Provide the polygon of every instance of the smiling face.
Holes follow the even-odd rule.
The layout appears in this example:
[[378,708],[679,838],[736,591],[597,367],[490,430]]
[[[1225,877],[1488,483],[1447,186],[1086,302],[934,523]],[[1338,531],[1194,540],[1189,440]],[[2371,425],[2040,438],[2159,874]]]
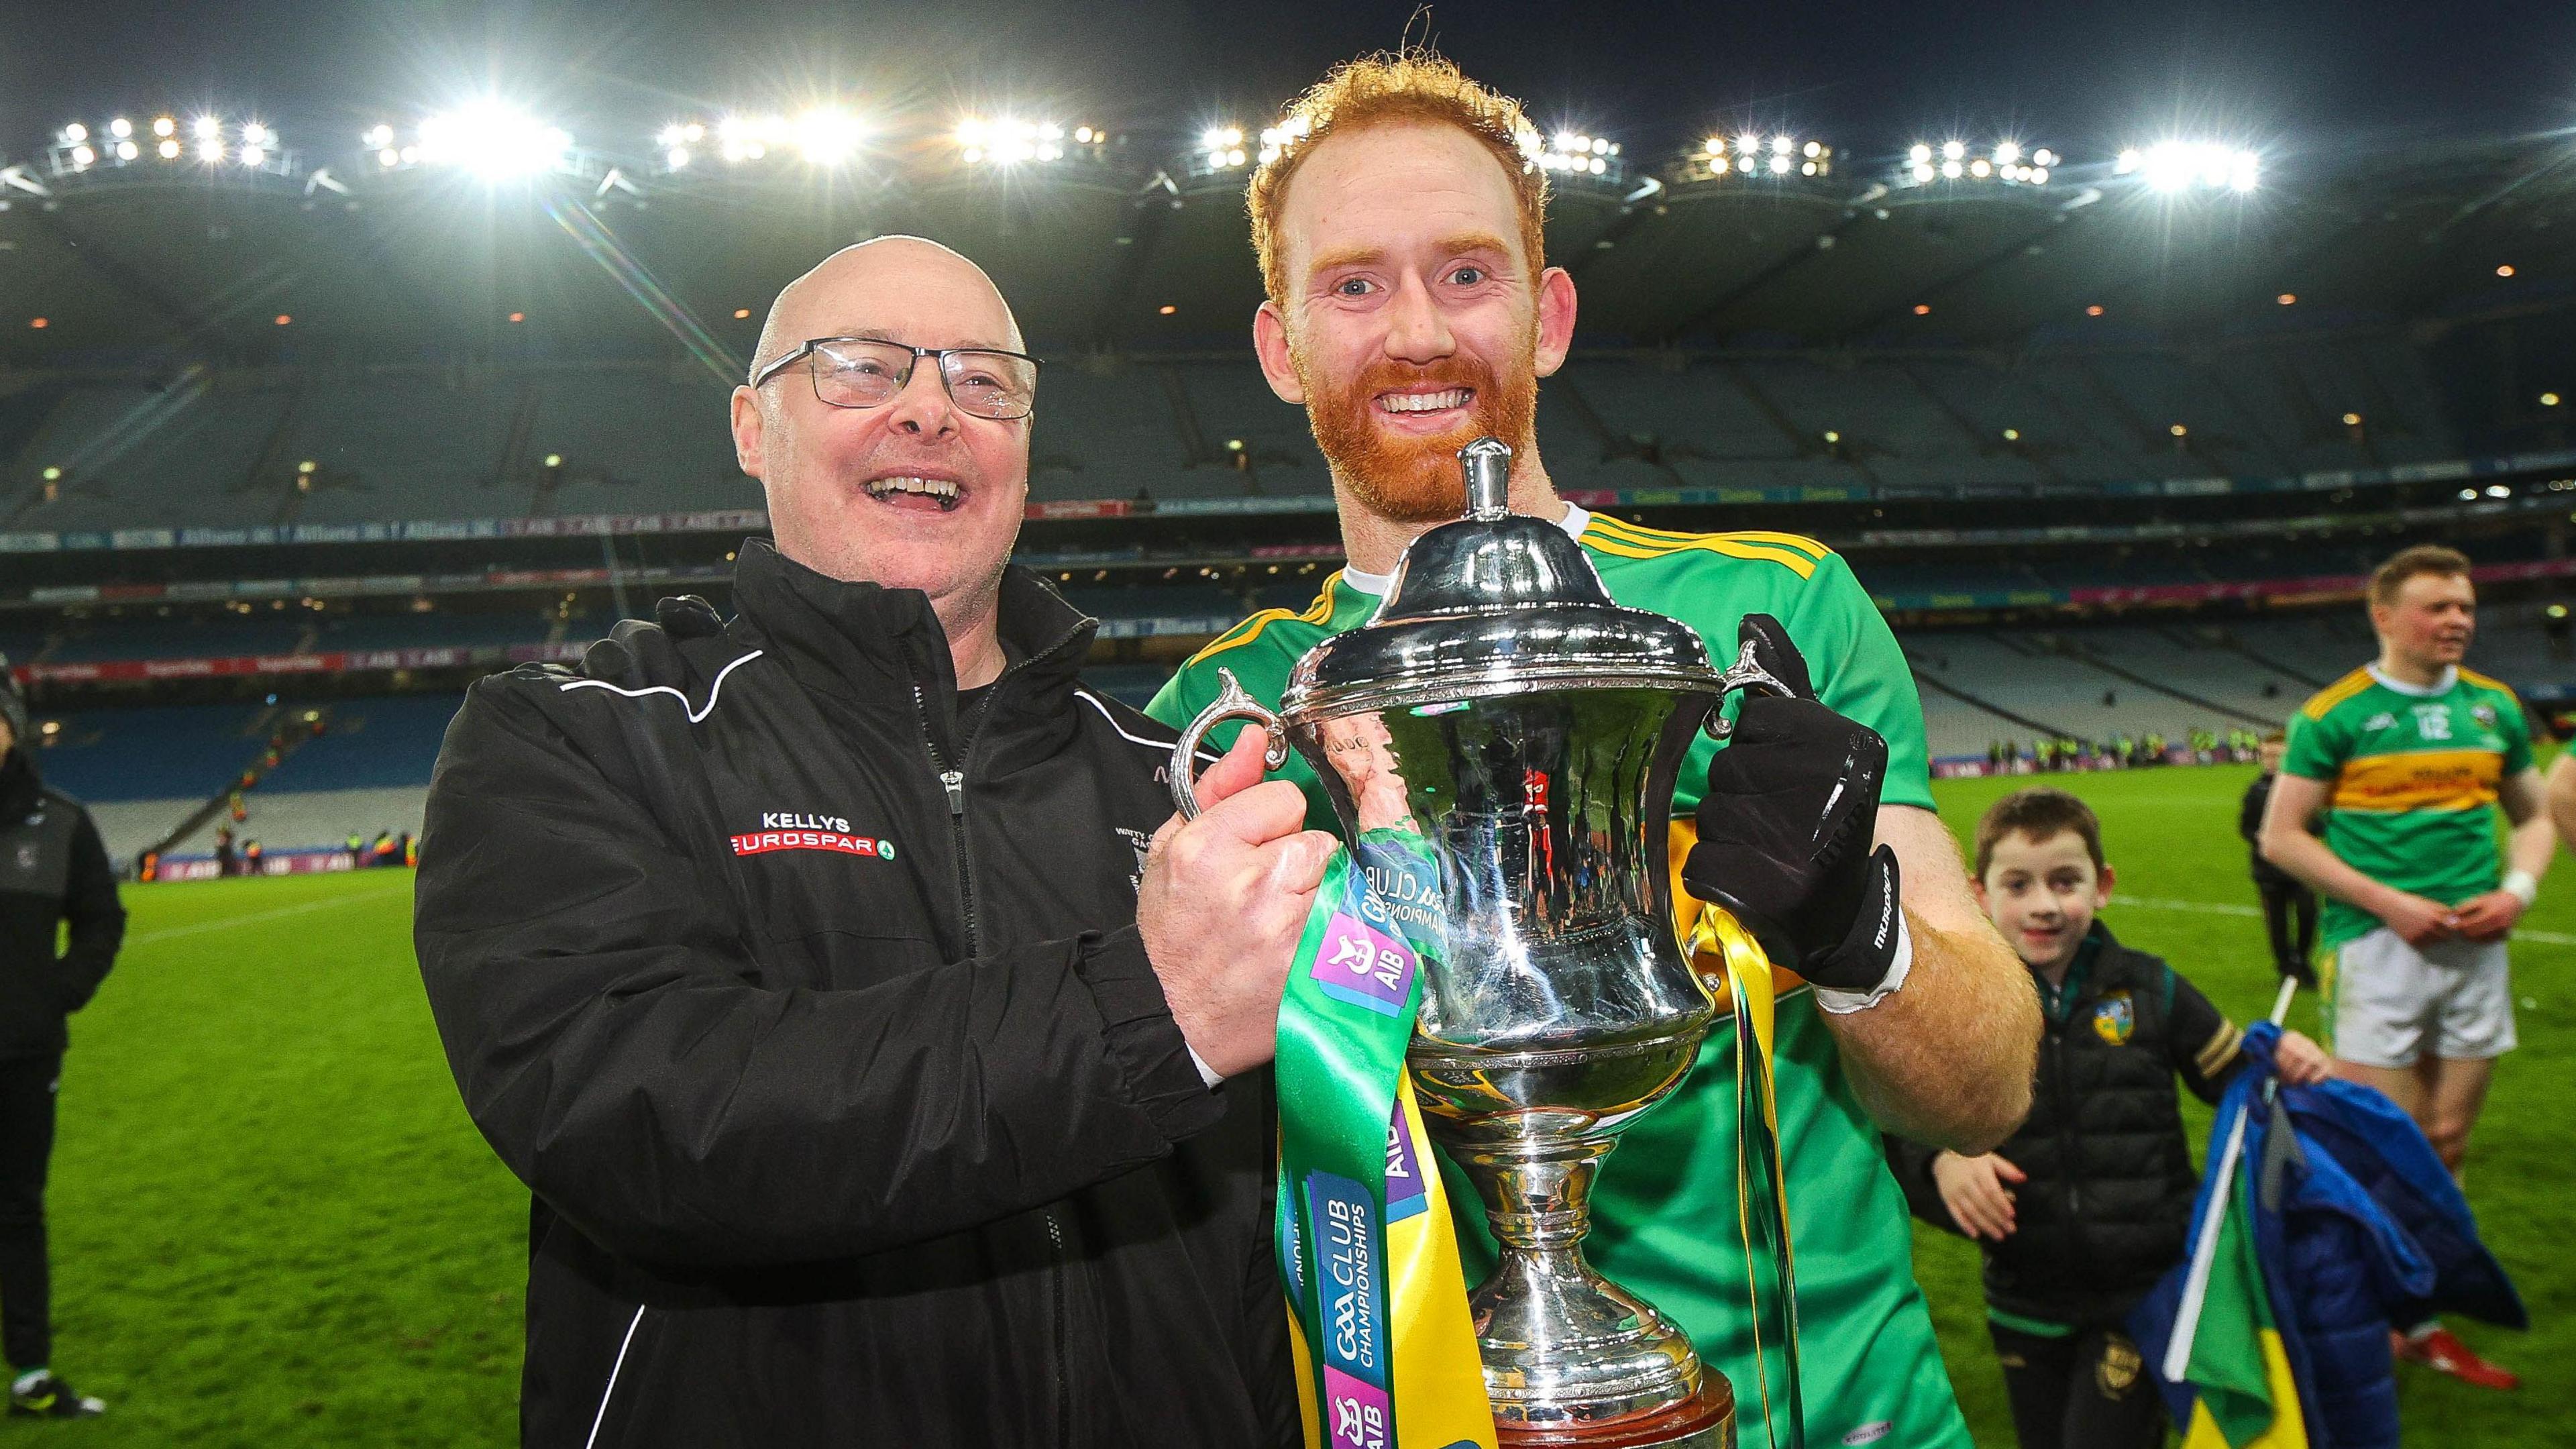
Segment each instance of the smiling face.
[[[784,556],[834,578],[924,591],[946,619],[961,602],[970,614],[988,607],[1022,521],[1027,489],[1030,419],[995,421],[966,414],[951,402],[934,363],[922,358],[901,393],[875,408],[836,408],[819,400],[807,362],[795,364],[755,389],[734,390],[733,429],[741,468],[764,483],[776,545]],[[1026,350],[1008,307],[980,268],[948,249],[914,238],[884,238],[841,251],[782,292],[764,329],[758,365],[764,365],[815,337],[866,336],[922,347]]]
[[1338,479],[1369,510],[1391,520],[1415,524],[1456,517],[1465,501],[1457,449],[1489,433],[1531,456],[1537,380],[1557,370],[1570,343],[1574,312],[1573,284],[1559,268],[1535,276],[1521,240],[1518,201],[1500,161],[1481,141],[1452,125],[1400,120],[1335,134],[1316,145],[1289,183],[1278,221],[1286,295],[1257,314],[1254,335],[1266,376],[1282,399],[1307,405],[1315,437]]
[[2097,871],[2083,837],[2072,830],[2059,830],[2037,839],[2023,831],[2010,831],[1995,840],[1985,874],[1974,883],[1977,897],[1998,930],[2027,965],[2052,974],[2063,971],[2072,960],[2111,889],[2115,875],[2107,865]]
[[2371,605],[2370,617],[2386,651],[2429,672],[2460,663],[2475,635],[2475,594],[2472,580],[2464,574],[2418,573],[2401,581],[2388,603]]

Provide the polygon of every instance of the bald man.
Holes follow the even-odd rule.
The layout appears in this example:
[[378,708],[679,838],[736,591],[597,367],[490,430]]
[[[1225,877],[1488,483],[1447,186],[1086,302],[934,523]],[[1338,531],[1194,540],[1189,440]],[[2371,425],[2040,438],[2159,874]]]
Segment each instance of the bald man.
[[1218,804],[1186,827],[1168,819],[1169,731],[1084,686],[1077,673],[1095,625],[1008,558],[1023,513],[1039,368],[991,281],[966,258],[920,239],[888,238],[842,251],[781,292],[731,416],[740,465],[766,488],[774,538],[741,548],[730,620],[697,598],[668,599],[591,648],[577,671],[528,665],[476,684],[444,743],[421,841],[416,936],[423,977],[468,1112],[533,1196],[522,1436],[528,1446],[1292,1445],[1300,1436],[1270,1235],[1271,1046],[1283,977],[1329,851],[1292,784],[1259,782],[1258,740],[1209,768],[1198,790]]

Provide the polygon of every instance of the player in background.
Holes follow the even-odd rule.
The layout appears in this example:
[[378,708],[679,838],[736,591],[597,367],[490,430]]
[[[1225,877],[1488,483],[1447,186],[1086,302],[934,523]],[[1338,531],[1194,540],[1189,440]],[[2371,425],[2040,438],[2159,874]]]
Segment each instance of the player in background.
[[2260,830],[2286,749],[2286,732],[2274,730],[2262,736],[2256,749],[2261,769],[2244,794],[2240,808],[2239,831],[2250,851],[2250,872],[2259,896],[2276,971],[2312,989],[2317,985],[2312,960],[2317,942],[2319,903],[2313,889],[2262,856]]
[[[2380,657],[2312,697],[2290,720],[2285,758],[2260,833],[2262,855],[2324,895],[2321,968],[2326,1029],[2339,1076],[2378,1088],[2410,1112],[2454,1173],[2460,1174],[2496,1059],[2517,1044],[2505,940],[2533,899],[2556,846],[2523,708],[2510,687],[2460,664],[2475,634],[2475,596],[2466,556],[2442,546],[2417,546],[2393,555],[2372,577],[2367,597]],[[2478,1357],[2436,1321],[2406,1333],[2399,1354],[2483,1387],[2516,1388],[2516,1376]],[[2500,804],[2513,828],[2506,859],[2499,862],[2493,813]]]

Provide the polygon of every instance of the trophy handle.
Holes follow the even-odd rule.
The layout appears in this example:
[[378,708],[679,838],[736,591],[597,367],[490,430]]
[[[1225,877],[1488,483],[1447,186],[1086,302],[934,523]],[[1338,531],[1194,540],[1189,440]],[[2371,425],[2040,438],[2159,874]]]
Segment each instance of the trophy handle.
[[1286,763],[1288,755],[1286,728],[1281,718],[1246,692],[1228,668],[1219,668],[1222,685],[1219,695],[1188,725],[1173,748],[1168,774],[1171,797],[1182,820],[1195,820],[1201,812],[1193,780],[1195,758],[1205,734],[1216,725],[1231,718],[1258,723],[1266,733],[1265,769],[1276,770]]
[[1759,663],[1755,641],[1747,639],[1742,645],[1738,660],[1720,676],[1718,695],[1703,723],[1703,728],[1713,739],[1724,740],[1732,734],[1733,722],[1724,717],[1720,708],[1725,695],[1739,689],[1785,698],[1796,697],[1796,692]]

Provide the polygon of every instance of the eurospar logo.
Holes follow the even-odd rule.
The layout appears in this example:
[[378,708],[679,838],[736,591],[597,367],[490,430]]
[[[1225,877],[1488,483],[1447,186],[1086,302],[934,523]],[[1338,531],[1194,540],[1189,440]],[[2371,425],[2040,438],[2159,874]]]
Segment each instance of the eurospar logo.
[[787,812],[764,812],[760,831],[730,836],[733,853],[739,857],[780,851],[819,850],[891,860],[895,858],[895,845],[889,840],[852,833],[849,821],[841,817]]

